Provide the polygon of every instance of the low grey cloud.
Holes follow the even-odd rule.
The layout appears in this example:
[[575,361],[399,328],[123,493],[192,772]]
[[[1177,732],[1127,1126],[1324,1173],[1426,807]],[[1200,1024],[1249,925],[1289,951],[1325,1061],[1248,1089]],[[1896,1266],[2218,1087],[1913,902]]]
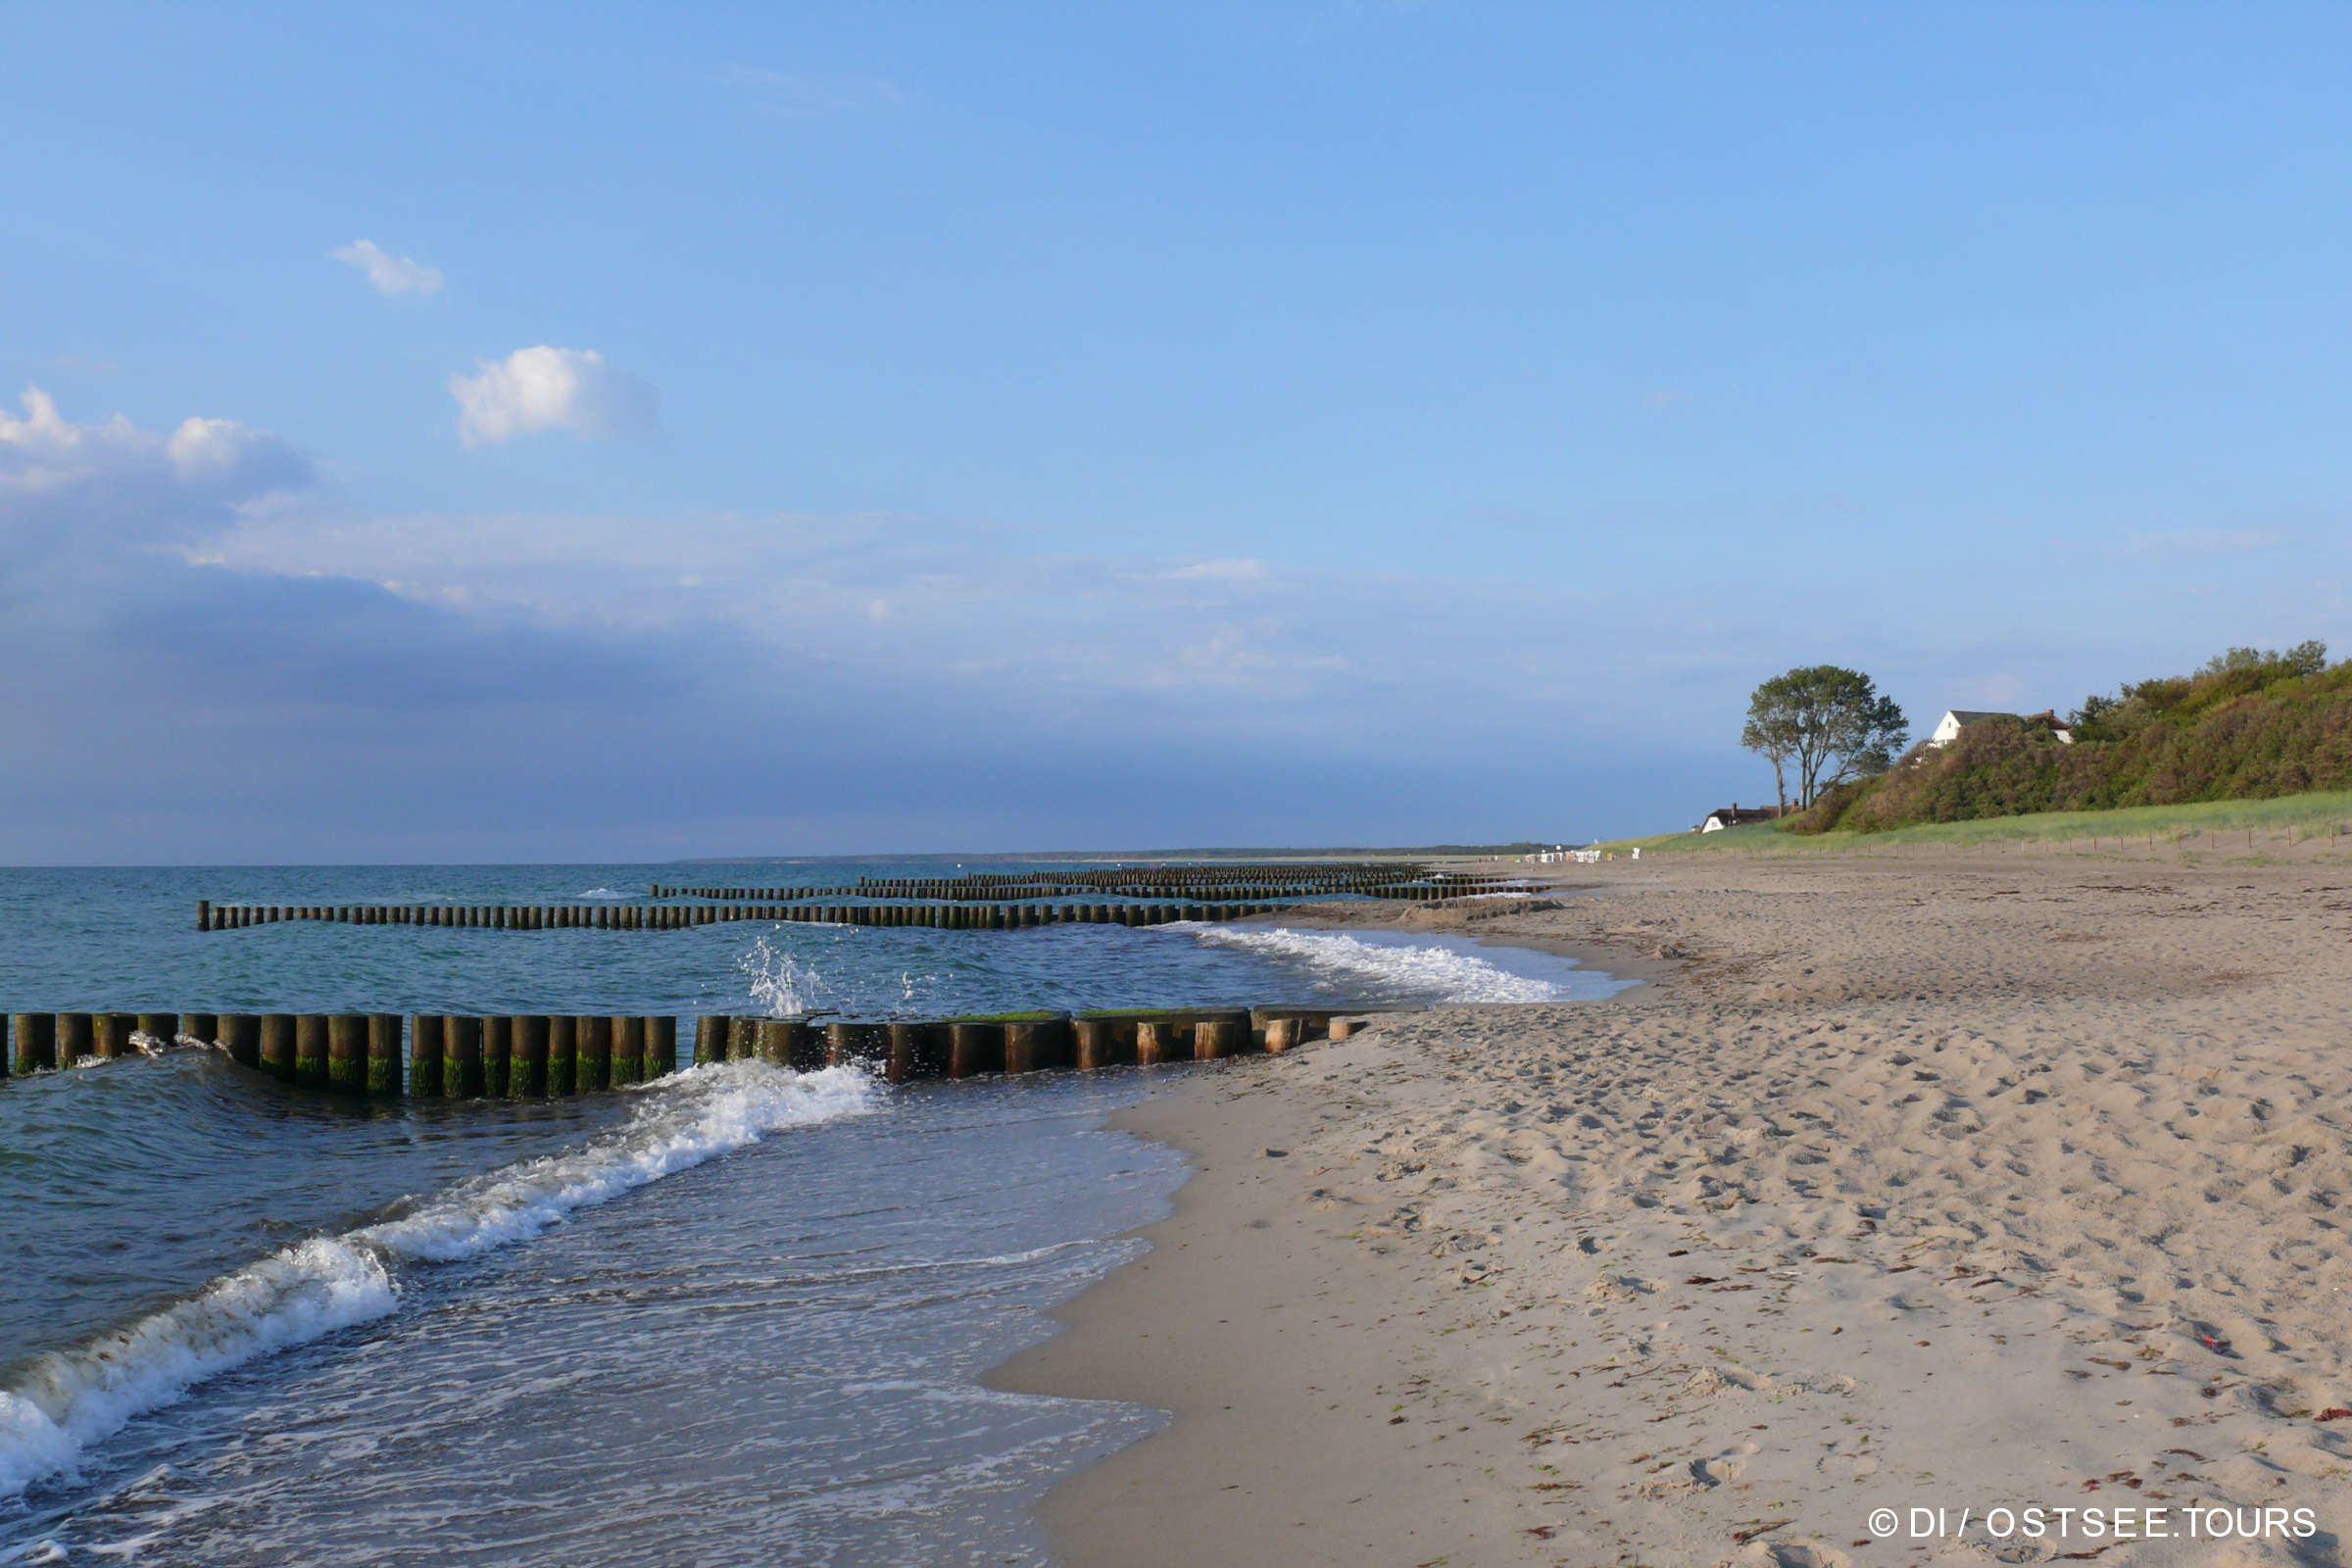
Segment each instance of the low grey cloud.
[[304,489],[312,483],[312,466],[299,452],[275,436],[224,418],[189,416],[168,433],[141,428],[120,415],[102,423],[80,423],[65,418],[48,393],[35,386],[23,393],[21,416],[0,411],[0,537],[13,564],[51,554],[103,547],[172,543],[209,535],[233,523],[245,508],[268,498]]
[[[1229,557],[1045,553],[1013,529],[891,514],[369,515],[339,510],[284,442],[225,419],[190,419],[168,431],[72,422],[37,395],[0,428],[0,511],[16,537],[87,539],[107,546],[8,564],[0,657],[42,675],[0,691],[13,766],[0,776],[0,858],[103,859],[463,858],[1351,842],[1544,837],[1673,824],[1679,799],[1743,796],[1735,722],[1748,687],[1776,667],[1820,657],[1836,630],[1746,598],[1659,597],[1569,572],[1450,580]],[[1947,669],[1994,667],[1983,648],[1906,664],[1851,628],[1835,646],[1921,703],[1945,702]],[[2002,636],[2000,662],[2042,662],[2049,651]]]
[[[1431,603],[1425,582],[1290,572],[1264,563],[1035,555],[989,528],[904,517],[356,516],[299,498],[227,510],[173,548],[106,557],[67,591],[22,596],[0,618],[0,659],[72,647],[75,659],[0,696],[18,765],[0,780],[0,857],[95,859],[647,856],[1243,841],[1476,837],[1510,821],[1556,839],[1562,779],[1633,765],[1592,760],[1608,717],[1588,702],[1573,728],[1460,700],[1463,690],[1509,683],[1561,609],[1557,591],[1510,586]],[[1580,683],[1546,678],[1527,688],[1555,716]],[[118,766],[126,736],[169,768]],[[1675,747],[1653,737],[1639,767],[1654,770]]]

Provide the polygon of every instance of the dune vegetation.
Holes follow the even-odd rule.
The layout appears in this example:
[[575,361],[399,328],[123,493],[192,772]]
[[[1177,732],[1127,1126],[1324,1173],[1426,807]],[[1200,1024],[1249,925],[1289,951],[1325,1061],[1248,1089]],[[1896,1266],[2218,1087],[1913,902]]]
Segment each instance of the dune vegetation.
[[[1791,835],[1878,833],[1928,825],[2271,800],[2352,789],[2352,661],[2328,665],[2324,643],[2310,642],[2282,653],[2234,648],[2190,674],[2126,684],[2115,696],[2093,696],[2064,722],[2000,715],[1971,723],[1947,747],[1916,746],[1884,771],[1831,790],[1784,827]],[[2140,829],[2161,834],[2166,828],[2150,818]]]

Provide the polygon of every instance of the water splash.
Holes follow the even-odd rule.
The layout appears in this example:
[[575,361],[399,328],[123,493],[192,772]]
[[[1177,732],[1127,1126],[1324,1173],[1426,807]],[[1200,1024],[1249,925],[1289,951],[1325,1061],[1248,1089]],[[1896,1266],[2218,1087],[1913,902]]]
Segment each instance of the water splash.
[[770,1016],[791,1016],[814,1011],[830,990],[814,968],[762,937],[756,939],[752,951],[737,960],[738,970],[747,977],[750,998]]

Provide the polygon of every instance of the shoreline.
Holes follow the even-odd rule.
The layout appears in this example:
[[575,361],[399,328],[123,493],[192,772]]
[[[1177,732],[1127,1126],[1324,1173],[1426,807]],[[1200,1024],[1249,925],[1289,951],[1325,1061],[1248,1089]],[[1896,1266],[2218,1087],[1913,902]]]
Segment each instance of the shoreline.
[[2240,1541],[2041,1539],[2022,1562],[2095,1548],[2108,1563],[2335,1562],[2352,1524],[2340,1482],[2352,1472],[2352,1255],[2328,1213],[2352,1181],[2352,1059],[2337,1023],[2352,1003],[2345,873],[2329,864],[2182,867],[2064,858],[1613,864],[1557,876],[1566,908],[1470,923],[1413,909],[1378,928],[1457,932],[1562,953],[1645,984],[1597,1002],[1447,1008],[1381,1018],[1356,1037],[1283,1058],[1246,1058],[1158,1090],[1113,1123],[1186,1152],[1194,1170],[1145,1253],[1057,1311],[1066,1331],[995,1369],[991,1387],[1146,1402],[1173,1413],[1164,1429],[1061,1483],[1038,1512],[1069,1563],[1915,1563],[1954,1552],[1982,1562],[2001,1542],[1873,1537],[1875,1507],[2125,1504],[2178,1511],[2193,1503],[2309,1508],[2317,1536]]

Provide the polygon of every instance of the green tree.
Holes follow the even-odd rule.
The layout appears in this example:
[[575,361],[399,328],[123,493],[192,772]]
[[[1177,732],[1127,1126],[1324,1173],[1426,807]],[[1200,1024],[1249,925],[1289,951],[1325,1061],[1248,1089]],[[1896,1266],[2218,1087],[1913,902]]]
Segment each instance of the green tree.
[[2327,667],[2327,643],[2312,638],[2283,652],[2246,647],[2234,647],[2209,660],[2196,673],[2207,677],[2238,672],[2255,672],[2266,678],[2302,678],[2318,673]]
[[1793,771],[1800,808],[1811,807],[1822,792],[1869,774],[1885,771],[1909,742],[1908,721],[1896,702],[1878,691],[1872,678],[1857,670],[1826,664],[1795,668],[1763,682],[1753,693],[1740,743],[1773,762],[1780,805],[1788,807],[1788,777]]

